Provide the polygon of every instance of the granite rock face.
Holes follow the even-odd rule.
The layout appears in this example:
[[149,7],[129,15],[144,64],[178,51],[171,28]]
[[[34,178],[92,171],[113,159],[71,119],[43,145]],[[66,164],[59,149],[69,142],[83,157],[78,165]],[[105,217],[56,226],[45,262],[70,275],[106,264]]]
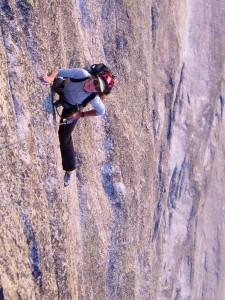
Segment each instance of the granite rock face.
[[[1,68],[0,73],[0,174],[1,178],[0,219],[0,299],[73,299],[128,299],[154,300],[159,299],[225,299],[225,259],[223,254],[225,247],[225,206],[224,202],[225,170],[224,62],[225,44],[225,0],[174,1],[82,1],[2,0],[0,4],[1,15],[0,49]],[[80,119],[73,136],[76,152],[76,172],[69,187],[63,188],[63,173],[57,132],[59,119],[52,106],[52,94],[49,86],[42,86],[37,77],[53,68],[66,68],[83,67],[98,62],[104,62],[112,68],[117,76],[115,88],[110,96],[105,100],[106,114],[103,118]]]

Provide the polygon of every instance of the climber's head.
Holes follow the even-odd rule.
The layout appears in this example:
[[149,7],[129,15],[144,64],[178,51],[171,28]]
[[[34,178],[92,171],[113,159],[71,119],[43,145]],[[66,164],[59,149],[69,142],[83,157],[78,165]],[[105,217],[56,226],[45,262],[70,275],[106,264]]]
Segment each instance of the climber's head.
[[91,78],[87,81],[85,82],[84,89],[87,92],[96,93],[100,93],[101,91],[100,84],[98,78],[94,77]]
[[104,94],[106,94],[110,93],[111,90],[114,84],[114,76],[107,72],[101,71],[103,72],[100,72],[97,76],[99,82],[100,92]]
[[114,84],[114,76],[109,73],[105,72],[100,72],[98,75],[91,78],[87,81],[85,82],[84,89],[85,91],[94,93],[105,94],[109,94]]

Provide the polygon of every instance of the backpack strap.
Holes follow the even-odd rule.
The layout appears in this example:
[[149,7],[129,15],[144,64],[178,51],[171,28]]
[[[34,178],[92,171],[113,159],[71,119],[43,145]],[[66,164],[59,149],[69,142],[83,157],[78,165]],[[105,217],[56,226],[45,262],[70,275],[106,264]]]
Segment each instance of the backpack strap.
[[[87,96],[79,106],[85,107],[86,105],[98,95],[98,93],[92,93],[88,96]],[[90,77],[86,77],[82,78],[78,78],[80,79],[73,78],[69,78],[71,82],[82,82],[88,79],[90,79]]]
[[[87,77],[83,78],[77,78],[79,79],[73,78],[69,78],[71,82],[82,82],[88,79],[90,79],[90,77]],[[65,76],[64,78],[66,78]]]
[[73,108],[73,107],[77,109],[78,110],[80,109],[78,108],[84,107],[82,108],[87,107],[85,106],[99,94],[96,93],[91,93],[90,95],[85,98],[81,104],[73,105],[67,102],[63,94],[60,94],[60,100],[65,103],[71,108]]
[[[79,106],[85,107],[85,106],[99,94],[95,93],[92,93],[88,96],[87,96]],[[88,79],[90,79],[90,77],[87,77],[83,78],[78,78],[80,79],[73,78],[69,78],[71,82],[82,82]]]
[[86,99],[85,98],[81,104],[82,107],[84,107],[99,94],[95,93],[91,93]]
[[[59,96],[60,94],[61,101],[66,103],[71,109],[74,108],[77,110],[79,110],[79,108],[84,107],[99,94],[97,93],[92,93],[84,99],[82,103],[78,105],[73,105],[67,102],[63,94],[63,92],[64,84],[63,84],[60,91],[58,91]],[[66,78],[64,79],[69,78],[71,82],[82,82],[90,78],[90,77],[79,78],[75,78],[63,77]]]

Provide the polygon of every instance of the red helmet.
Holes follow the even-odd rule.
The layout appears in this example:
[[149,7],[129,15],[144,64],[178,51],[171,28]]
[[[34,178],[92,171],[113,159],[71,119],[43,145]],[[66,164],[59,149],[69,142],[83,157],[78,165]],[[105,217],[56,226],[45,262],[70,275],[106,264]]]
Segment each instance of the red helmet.
[[99,77],[104,81],[105,85],[104,92],[109,93],[111,90],[114,84],[114,76],[111,74],[107,72],[101,71],[103,72],[99,72],[98,74],[98,78]]

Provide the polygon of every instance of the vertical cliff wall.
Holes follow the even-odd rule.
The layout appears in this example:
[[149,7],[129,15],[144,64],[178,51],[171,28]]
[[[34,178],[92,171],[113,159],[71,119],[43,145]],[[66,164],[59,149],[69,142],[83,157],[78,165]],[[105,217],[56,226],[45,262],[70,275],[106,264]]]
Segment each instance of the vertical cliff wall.
[[[1,61],[0,78],[0,163],[1,185],[0,214],[0,299],[162,299],[221,299],[225,297],[224,284],[224,190],[225,119],[224,114],[224,14],[225,0],[202,1],[98,1],[54,1],[2,0],[0,4],[1,15],[0,57]],[[63,174],[57,134],[59,119],[52,106],[52,95],[49,86],[42,86],[36,77],[52,68],[62,67],[67,68],[81,67],[102,61],[111,67],[118,77],[112,94],[105,100],[106,114],[103,118],[80,119],[73,136],[76,152],[76,172],[69,187],[63,188]]]

